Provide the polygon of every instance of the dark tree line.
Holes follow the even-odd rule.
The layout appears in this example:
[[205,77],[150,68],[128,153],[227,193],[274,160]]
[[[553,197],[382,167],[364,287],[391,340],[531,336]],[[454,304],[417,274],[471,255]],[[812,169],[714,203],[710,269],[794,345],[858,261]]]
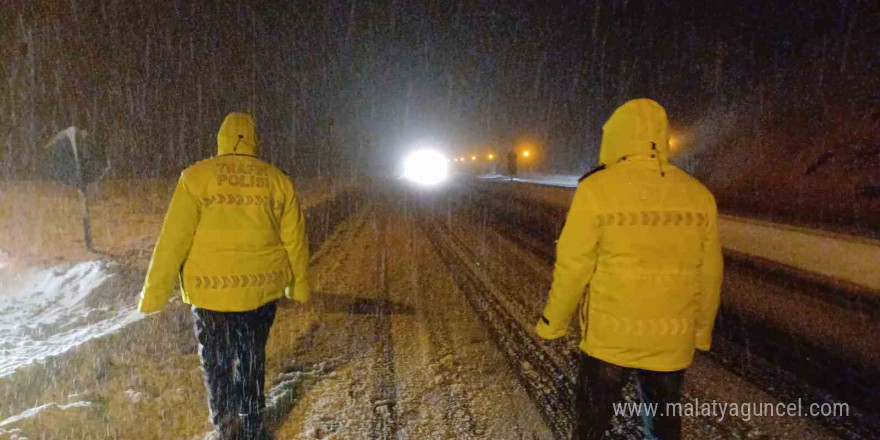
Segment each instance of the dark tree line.
[[[752,131],[780,125],[797,128],[804,117],[814,128],[832,123],[835,113],[870,109],[878,98],[878,16],[873,2],[861,0],[819,1],[636,2],[623,0],[594,2],[400,1],[163,1],[7,0],[0,7],[0,173],[9,178],[27,178],[40,174],[40,149],[53,133],[72,124],[87,129],[108,146],[116,177],[172,175],[188,164],[213,153],[215,133],[224,114],[237,109],[255,114],[264,137],[264,157],[299,175],[347,174],[394,161],[394,155],[418,139],[435,139],[462,153],[480,146],[505,151],[519,138],[531,138],[544,148],[544,167],[569,171],[590,167],[597,154],[601,125],[615,107],[631,97],[649,96],[665,104],[676,127],[686,130],[704,123],[707,116],[736,111]],[[702,142],[724,144],[726,136],[713,136]]]

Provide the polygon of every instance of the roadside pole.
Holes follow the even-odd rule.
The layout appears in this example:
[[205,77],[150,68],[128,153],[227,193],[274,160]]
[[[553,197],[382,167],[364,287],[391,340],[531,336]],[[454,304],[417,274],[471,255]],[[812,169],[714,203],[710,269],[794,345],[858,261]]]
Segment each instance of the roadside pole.
[[86,139],[89,133],[72,126],[58,132],[44,148],[47,154],[46,158],[49,174],[56,180],[66,185],[75,187],[77,191],[83,228],[83,237],[86,248],[90,251],[95,251],[91,227],[90,209],[87,190],[88,184],[93,182],[103,177],[110,168],[103,150],[97,148],[94,142],[78,142]]
[[77,147],[75,130],[67,129],[67,135],[72,147],[76,169],[77,182],[76,183],[78,195],[80,203],[80,212],[82,220],[85,245],[88,250],[94,251],[91,230],[91,223],[89,205],[87,193],[87,184],[84,178],[79,152]]

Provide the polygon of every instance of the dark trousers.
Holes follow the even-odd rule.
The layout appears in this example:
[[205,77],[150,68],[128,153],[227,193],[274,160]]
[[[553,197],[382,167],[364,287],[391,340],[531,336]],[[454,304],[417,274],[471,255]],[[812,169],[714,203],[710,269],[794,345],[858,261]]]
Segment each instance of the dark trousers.
[[274,321],[277,303],[272,302],[252,311],[240,312],[219,312],[192,307],[195,334],[199,342],[199,350],[208,398],[211,422],[224,439],[245,439],[258,438],[264,430],[262,424],[262,412],[265,407],[265,397],[264,393],[266,345],[270,328]]
[[663,414],[667,403],[677,403],[681,400],[684,377],[684,370],[669,372],[657,372],[618,366],[580,353],[580,367],[578,376],[576,394],[577,418],[573,440],[601,440],[609,426],[613,415],[613,404],[623,402],[622,390],[630,376],[634,374],[641,404],[658,404],[657,416],[642,414],[646,439],[681,440],[681,414]]

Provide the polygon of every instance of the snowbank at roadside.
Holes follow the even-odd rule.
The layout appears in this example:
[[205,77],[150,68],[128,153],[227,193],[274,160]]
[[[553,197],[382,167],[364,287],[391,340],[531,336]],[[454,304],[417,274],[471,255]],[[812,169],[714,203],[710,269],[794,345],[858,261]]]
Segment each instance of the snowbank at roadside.
[[131,295],[125,295],[120,292],[106,292],[107,283],[116,275],[117,264],[104,261],[90,261],[73,264],[68,263],[46,268],[18,268],[5,254],[0,254],[0,350],[0,377],[11,374],[20,367],[63,353],[91,339],[100,337],[116,331],[142,318],[135,308]]
[[[51,409],[65,410],[73,408],[80,408],[92,406],[92,403],[87,401],[78,401],[72,403],[60,405],[54,402],[31,408],[15,416],[10,417],[0,422],[0,428],[2,428],[27,419],[32,418],[45,411]],[[6,431],[0,430],[0,433],[14,433],[15,430]]]
[[820,231],[734,216],[722,215],[719,221],[719,235],[723,247],[741,253],[771,260],[821,275],[843,280],[880,291],[880,273],[876,270],[880,257],[880,242],[870,239]]
[[554,174],[536,174],[527,173],[520,174],[513,178],[498,174],[486,174],[479,177],[483,179],[498,179],[526,183],[530,183],[567,188],[576,188],[578,184],[578,180],[582,175]]

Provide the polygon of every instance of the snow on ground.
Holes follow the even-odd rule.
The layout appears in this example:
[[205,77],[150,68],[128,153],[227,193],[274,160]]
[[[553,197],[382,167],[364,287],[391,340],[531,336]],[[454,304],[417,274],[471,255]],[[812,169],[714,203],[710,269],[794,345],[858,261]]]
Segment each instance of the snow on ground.
[[[291,360],[295,365],[276,377],[268,396],[282,395],[280,388],[294,389],[295,403],[275,434],[277,439],[353,439],[382,438],[415,439],[552,439],[537,410],[517,382],[502,354],[496,350],[479,320],[418,227],[417,220],[404,215],[405,206],[399,202],[356,213],[329,243],[312,268],[314,297],[308,308],[318,323],[298,345],[306,348]],[[301,312],[276,322],[276,327],[302,319]],[[270,403],[269,413],[274,412],[277,398]],[[270,338],[270,347],[279,340]]]
[[[15,416],[10,417],[0,422],[0,429],[26,419],[32,418],[48,409],[56,408],[62,410],[73,408],[79,408],[91,406],[93,403],[86,401],[80,401],[61,405],[55,403],[50,403],[31,408]],[[0,430],[0,433],[13,433],[15,432]]]
[[0,377],[11,374],[18,368],[54,355],[63,353],[92,338],[97,338],[116,331],[142,318],[130,300],[131,295],[119,295],[126,303],[116,304],[112,301],[97,301],[92,295],[113,276],[116,264],[103,261],[90,261],[73,264],[67,263],[43,269],[14,270],[8,259],[4,260],[0,253],[0,296],[3,304],[0,308]]
[[531,183],[550,186],[554,186],[568,188],[576,188],[578,184],[578,179],[582,176],[578,175],[558,174],[546,174],[524,173],[518,175],[512,179],[507,176],[499,174],[488,174],[480,176],[479,178],[493,180],[491,179],[505,180],[526,183]]
[[[849,282],[880,291],[880,273],[875,270],[876,262],[880,260],[880,241],[838,233],[834,233],[760,220],[722,214],[719,219],[719,232],[723,248],[773,261],[810,272]],[[516,177],[512,181],[564,188],[576,188],[579,176],[527,174]],[[479,176],[487,180],[510,181],[508,177],[495,174]],[[570,203],[570,195],[565,203]]]
[[876,269],[880,256],[880,241],[825,232],[726,215],[719,220],[719,231],[724,248],[771,260],[815,273],[847,281],[876,290],[880,290],[880,273]]
[[[165,438],[188,438],[207,429],[207,411],[204,407],[204,392],[188,308],[174,300],[167,311],[141,319],[135,308],[139,289],[174,186],[174,180],[102,181],[89,187],[96,252],[85,250],[75,190],[55,184],[34,182],[0,183],[0,395],[9,397],[0,407],[0,439],[49,438],[154,438],[162,431]],[[307,210],[317,207],[354,187],[354,180],[310,179],[297,182],[299,203]],[[273,343],[282,350],[288,350],[291,335],[302,333],[311,319],[293,319]],[[270,399],[284,401],[292,388],[304,380],[290,380],[270,392]],[[88,408],[74,405],[78,400],[95,403]],[[303,373],[306,383],[321,371]],[[14,418],[23,414],[34,414],[25,418]],[[276,377],[272,368],[268,377]]]
[[[278,425],[274,435],[280,440],[379,438],[418,439],[551,439],[565,428],[547,425],[540,416],[545,408],[531,400],[519,381],[518,370],[527,368],[534,375],[536,364],[516,363],[516,353],[501,352],[471,301],[479,289],[465,290],[446,262],[450,255],[442,252],[427,235],[413,197],[396,192],[377,198],[342,224],[313,257],[309,275],[314,287],[312,300],[305,306],[282,301],[269,341],[267,372],[268,418]],[[12,409],[0,408],[1,420],[24,413],[33,403],[58,402],[35,417],[4,427],[18,429],[32,438],[201,438],[208,429],[202,382],[187,310],[179,303],[108,338],[101,350],[75,350],[68,355],[107,356],[108,361],[85,358],[81,372],[52,384],[59,391],[35,399],[24,393],[25,381],[9,382],[5,396],[20,392],[17,401],[29,403]],[[530,332],[540,313],[553,267],[466,213],[451,212],[441,203],[433,218],[448,218],[461,248],[474,257],[472,266],[491,297],[513,320],[489,319],[490,324],[507,323]],[[811,422],[781,420],[782,428],[760,420],[741,426],[730,421],[724,426],[689,417],[685,429],[695,438],[830,438]],[[689,397],[752,402],[762,391],[705,358],[690,374]],[[73,399],[62,400],[66,393],[80,392],[86,382],[96,406],[53,414]],[[567,350],[575,350],[576,330],[564,348],[553,348],[547,362],[574,367]],[[106,364],[110,373],[96,381],[89,365]],[[72,279],[84,280],[89,272],[83,265]],[[618,433],[617,438],[640,438]],[[78,265],[63,266],[68,273]]]

